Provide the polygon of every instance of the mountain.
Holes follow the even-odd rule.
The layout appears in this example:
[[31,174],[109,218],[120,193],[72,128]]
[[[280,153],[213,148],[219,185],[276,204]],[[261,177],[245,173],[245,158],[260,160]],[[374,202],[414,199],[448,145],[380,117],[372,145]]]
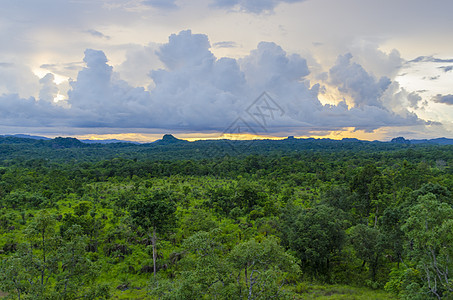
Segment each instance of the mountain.
[[165,134],[162,139],[158,140],[151,144],[160,145],[166,145],[180,143],[191,143],[185,140],[179,139],[170,134]]
[[393,138],[390,143],[403,144],[410,145],[410,144],[414,145],[419,144],[423,144],[442,145],[453,145],[453,139],[445,138],[446,137],[431,139],[414,139],[410,140],[403,137],[396,137],[398,138]]
[[453,145],[453,139],[442,137],[443,138],[427,139],[415,140],[411,140],[409,141],[413,144],[428,144],[447,145]]
[[120,143],[126,143],[137,144],[135,145],[141,144],[141,143],[133,141],[129,141],[114,139],[96,140],[82,139],[84,140],[80,140],[81,142],[89,144],[103,144]]
[[41,136],[36,136],[24,134],[15,134],[11,135],[3,135],[3,137],[11,137],[27,139],[42,140],[51,140],[51,138],[49,138]]
[[391,141],[391,143],[401,144],[405,144],[407,145],[411,144],[411,141],[406,139],[403,137],[396,137],[398,138],[393,138]]

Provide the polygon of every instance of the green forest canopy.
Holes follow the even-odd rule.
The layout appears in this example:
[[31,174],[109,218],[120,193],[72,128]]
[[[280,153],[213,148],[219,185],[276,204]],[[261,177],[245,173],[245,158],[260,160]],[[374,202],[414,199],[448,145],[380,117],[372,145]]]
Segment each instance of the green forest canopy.
[[160,299],[299,299],[323,297],[427,299],[452,297],[453,206],[453,146],[415,145],[347,140],[288,139],[279,141],[206,141],[191,143],[179,140],[164,140],[151,144],[85,144],[75,139],[34,140],[9,137],[0,140],[0,290],[13,299],[141,298]]

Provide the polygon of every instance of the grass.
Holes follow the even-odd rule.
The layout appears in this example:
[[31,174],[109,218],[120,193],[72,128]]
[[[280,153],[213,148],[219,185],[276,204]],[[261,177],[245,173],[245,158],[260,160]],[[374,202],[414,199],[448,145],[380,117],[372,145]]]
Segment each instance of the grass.
[[355,287],[344,285],[320,285],[312,284],[305,282],[301,282],[295,287],[295,291],[299,294],[300,298],[298,299],[316,299],[323,300],[321,299],[338,300],[342,299],[347,300],[370,300],[393,299],[397,299],[395,296],[384,291],[380,290],[374,290],[366,288],[360,287]]

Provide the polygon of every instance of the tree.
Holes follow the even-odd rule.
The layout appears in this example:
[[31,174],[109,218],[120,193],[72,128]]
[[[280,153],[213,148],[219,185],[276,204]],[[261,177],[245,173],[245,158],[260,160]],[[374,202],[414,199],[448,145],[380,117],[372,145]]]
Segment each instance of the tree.
[[61,270],[56,278],[56,290],[60,296],[65,299],[74,298],[82,292],[85,292],[84,286],[85,287],[95,280],[98,271],[96,267],[86,256],[87,238],[84,234],[83,236],[82,228],[78,225],[74,225],[66,231],[65,237],[66,238],[59,249],[60,256]]
[[156,241],[157,239],[156,234],[164,231],[174,223],[174,214],[176,210],[176,204],[171,200],[171,196],[170,192],[162,191],[153,191],[151,195],[139,198],[131,203],[130,208],[129,208],[133,223],[143,228],[147,233],[151,241],[153,250],[153,273],[155,278],[157,269],[156,262],[156,258],[157,254],[156,249]]
[[279,245],[274,237],[265,238],[261,241],[254,239],[238,244],[225,256],[226,249],[220,242],[220,229],[215,229],[209,232],[203,231],[195,233],[183,242],[184,256],[179,265],[184,268],[173,281],[161,281],[158,286],[153,288],[152,293],[160,299],[269,299],[283,299],[286,293],[281,289],[287,282],[289,275],[297,276],[300,270],[295,258],[289,254]]
[[50,279],[53,278],[58,271],[57,246],[57,237],[54,230],[55,221],[52,215],[48,212],[44,210],[38,213],[29,225],[24,231],[28,242],[18,246],[18,251],[4,261],[2,263],[0,270],[3,277],[0,285],[4,291],[12,292],[16,293],[19,299],[24,295],[28,295],[36,299],[43,299],[49,294]]
[[292,205],[288,205],[281,216],[282,222],[283,243],[295,252],[303,265],[314,273],[318,273],[329,276],[330,268],[330,263],[334,256],[339,253],[343,245],[345,238],[345,233],[342,227],[341,219],[333,208],[324,205],[320,205],[309,209],[304,209],[298,208]]
[[359,224],[351,228],[350,236],[350,240],[353,247],[356,253],[356,256],[362,260],[363,260],[363,264],[367,263],[369,267],[372,281],[375,281],[380,258],[382,256],[383,244],[383,238],[381,232],[376,228],[371,228],[363,224]]
[[[281,287],[285,284],[287,275],[290,274],[297,275],[300,271],[295,258],[289,254],[279,245],[274,237],[268,237],[259,242],[254,239],[239,244],[228,254],[228,259],[232,265],[238,272],[238,285],[245,284],[247,299],[263,299],[274,298],[279,299],[281,296]],[[244,279],[241,284],[239,279],[243,270],[244,274]],[[239,289],[239,298],[241,294],[242,289]]]
[[22,295],[30,290],[29,274],[22,271],[25,269],[24,260],[17,256],[16,254],[1,261],[0,262],[0,290],[11,293],[17,294],[19,300],[21,299]]
[[380,172],[374,164],[369,164],[364,167],[360,169],[356,175],[352,179],[350,186],[351,189],[354,193],[354,205],[358,213],[361,218],[368,218],[373,207],[372,202],[372,195],[373,197],[372,189],[374,189],[374,195],[378,195],[376,189],[379,185],[375,177],[380,177]]
[[96,277],[97,267],[86,257],[87,237],[82,234],[82,228],[78,225],[74,225],[66,230],[63,240],[55,231],[55,219],[46,211],[40,211],[24,231],[28,240],[18,246],[18,251],[0,263],[0,289],[17,295],[19,299],[26,297],[34,299],[74,299],[81,295],[85,296],[93,292],[91,284]]
[[453,286],[451,272],[453,265],[453,209],[449,204],[440,202],[433,193],[429,193],[418,198],[418,204],[409,210],[409,216],[402,228],[410,242],[407,246],[409,254],[409,259],[414,262],[421,275],[421,278],[424,284],[421,288],[440,299],[449,292],[453,292]]
[[29,242],[29,248],[24,257],[27,265],[25,270],[33,277],[30,281],[35,292],[41,298],[43,298],[49,283],[49,279],[58,271],[58,264],[57,237],[55,231],[55,226],[56,222],[54,216],[50,214],[47,210],[40,210],[25,231],[27,237]]

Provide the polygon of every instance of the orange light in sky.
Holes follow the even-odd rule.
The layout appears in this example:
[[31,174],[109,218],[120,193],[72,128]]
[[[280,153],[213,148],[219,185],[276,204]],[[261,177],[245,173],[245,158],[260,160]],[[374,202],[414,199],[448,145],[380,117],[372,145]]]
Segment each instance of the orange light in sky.
[[[356,138],[362,140],[383,140],[388,139],[389,128],[381,128],[371,132],[367,132],[363,130],[357,130],[353,127],[349,127],[342,130],[328,131],[313,131],[306,135],[293,135],[297,138],[326,138],[338,140],[345,138]],[[233,134],[211,133],[172,133],[176,138],[189,141],[206,140],[217,140],[221,139],[242,140],[265,139],[279,140],[287,138],[287,136],[268,135],[246,134]],[[114,139],[128,141],[133,141],[143,143],[149,143],[161,139],[164,133],[155,134],[139,133],[125,133],[121,134],[92,134],[75,136],[79,139],[99,140]]]

